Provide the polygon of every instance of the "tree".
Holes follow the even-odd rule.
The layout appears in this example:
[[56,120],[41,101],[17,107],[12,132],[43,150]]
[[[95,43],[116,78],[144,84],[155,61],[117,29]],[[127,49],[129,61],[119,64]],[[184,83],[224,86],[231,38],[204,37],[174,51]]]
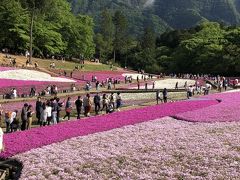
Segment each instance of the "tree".
[[67,54],[69,54],[73,56],[78,57],[82,56],[87,58],[91,58],[95,52],[95,46],[93,36],[94,38],[93,25],[94,27],[93,19],[87,16],[79,15],[73,20],[73,22],[71,28],[69,39],[68,48]]
[[23,5],[23,7],[27,8],[28,12],[29,10],[30,20],[31,18],[30,23],[30,32],[29,30],[30,36],[29,51],[30,55],[29,57],[29,61],[30,65],[32,63],[33,47],[33,30],[34,20],[36,13],[38,13],[40,11],[44,10],[45,7],[47,7],[47,3],[51,3],[51,0],[21,0]]
[[30,53],[30,57],[29,61],[31,61],[32,55],[40,56],[51,55],[62,55],[91,57],[94,53],[95,46],[93,40],[94,33],[93,30],[94,24],[92,19],[88,16],[74,15],[71,11],[71,5],[65,0],[60,0],[56,1],[52,0],[10,0],[2,0],[0,3],[0,23],[1,27],[0,36],[0,48],[4,48],[6,47],[12,50],[12,52],[22,52],[29,48]]
[[114,61],[116,61],[115,54],[116,56],[116,53],[120,54],[126,52],[127,50],[126,45],[128,44],[126,43],[127,37],[127,20],[126,18],[121,11],[116,11],[114,15],[113,21],[115,26],[115,30],[114,41]]
[[105,10],[101,12],[100,27],[100,31],[97,37],[96,37],[98,49],[100,54],[100,58],[102,58],[105,60],[107,60],[108,56],[112,53],[113,49],[114,30],[114,26],[112,16],[110,12],[111,11]]
[[98,55],[99,59],[102,59],[103,57],[103,60],[105,56],[104,55],[106,51],[105,51],[104,47],[106,46],[105,43],[104,38],[103,40],[103,35],[99,33],[97,33],[95,37],[96,51],[96,52]]
[[141,54],[142,60],[141,60],[144,65],[144,69],[148,72],[152,72],[159,73],[159,72],[161,69],[157,63],[156,58],[156,37],[155,33],[152,28],[148,27],[146,27],[144,31],[144,33],[141,40],[141,44],[142,52]]
[[146,28],[145,28],[143,36],[141,42],[141,47],[144,49],[149,49],[154,50],[156,47],[156,37],[155,33],[152,28],[148,27]]
[[1,27],[0,36],[0,46],[6,48],[6,47],[11,49],[15,51],[22,49],[27,48],[27,42],[29,41],[28,30],[28,25],[29,20],[27,12],[22,8],[20,3],[18,1],[12,0],[4,0],[0,1],[0,23]]
[[216,73],[217,70],[210,67],[216,67],[216,65],[222,54],[223,47],[224,31],[220,26],[218,23],[214,23],[204,22],[198,27],[198,31],[190,38],[181,42],[176,54],[175,53],[175,58],[177,59],[179,66],[179,71],[181,70],[184,72],[195,72],[197,71],[203,73]]

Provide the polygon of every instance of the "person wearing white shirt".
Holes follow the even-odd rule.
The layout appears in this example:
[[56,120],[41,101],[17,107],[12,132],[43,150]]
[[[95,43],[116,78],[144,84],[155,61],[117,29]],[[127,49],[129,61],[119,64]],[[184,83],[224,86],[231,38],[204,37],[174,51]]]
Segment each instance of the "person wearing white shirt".
[[52,108],[49,101],[48,103],[47,101],[46,109],[47,115],[47,122],[49,126],[52,119]]
[[14,87],[12,94],[13,94],[13,98],[16,99],[17,97],[17,91]]
[[212,87],[210,83],[209,85],[208,82],[205,87],[204,95],[208,95],[210,90],[211,90]]

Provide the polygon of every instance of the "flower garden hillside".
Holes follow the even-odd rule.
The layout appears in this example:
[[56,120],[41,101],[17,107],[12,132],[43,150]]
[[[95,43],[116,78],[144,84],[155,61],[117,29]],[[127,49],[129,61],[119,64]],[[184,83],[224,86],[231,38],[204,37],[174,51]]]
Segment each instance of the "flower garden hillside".
[[[162,0],[103,0],[99,1],[75,0],[0,0],[0,7],[0,179],[47,180],[61,180],[136,179],[204,180],[208,179],[217,180],[240,179],[240,147],[239,143],[240,129],[239,109],[240,105],[240,68],[239,54],[240,18],[239,14],[240,2],[233,0],[203,1],[183,0],[178,3],[173,0],[166,1]],[[216,20],[216,22],[207,22],[206,19]]]
[[[21,174],[21,179],[96,179],[96,177],[109,178],[123,178],[128,177],[133,178],[146,177],[178,179],[179,177],[192,179],[197,178],[225,178],[229,176],[228,168],[235,173],[231,177],[236,178],[239,174],[236,168],[238,155],[235,151],[237,139],[233,139],[230,152],[224,144],[230,139],[223,132],[229,133],[232,129],[231,135],[239,133],[238,122],[237,110],[240,96],[240,92],[231,92],[210,94],[217,91],[210,86],[222,87],[218,90],[225,91],[225,86],[219,86],[222,82],[228,82],[226,77],[213,77],[206,75],[182,74],[172,74],[168,76],[139,73],[133,71],[120,69],[114,70],[90,71],[75,69],[71,71],[58,68],[44,69],[40,68],[0,67],[1,94],[17,91],[17,96],[8,102],[3,103],[0,107],[3,127],[5,132],[3,140],[5,149],[0,154],[1,158],[6,160],[15,160],[23,166]],[[42,90],[51,92],[53,86],[58,88],[58,93],[39,94]],[[216,170],[216,163],[223,165],[218,174],[210,172]],[[222,152],[217,156],[216,148],[222,147]],[[227,154],[229,158],[226,163],[221,162]],[[48,172],[43,170],[46,165],[50,168]],[[205,153],[205,149],[212,153],[211,155]],[[36,90],[32,95],[32,88]],[[118,139],[118,143],[111,143]],[[233,89],[227,86],[226,90]],[[77,101],[83,104],[78,106]],[[219,84],[214,84],[216,79]],[[24,92],[28,95],[21,96]],[[155,106],[156,102],[161,104]],[[215,140],[217,144],[211,143]],[[122,153],[128,149],[127,153]],[[75,89],[71,89],[74,85]]]
[[[237,102],[240,95],[240,92],[226,93],[215,94],[196,99],[164,104],[120,112],[116,112],[112,114],[94,117],[84,120],[77,120],[43,128],[38,128],[27,131],[10,134],[5,135],[5,151],[0,154],[1,157],[6,158],[10,157],[18,159],[23,163],[22,179],[64,179],[68,178],[73,179],[79,178],[88,179],[93,179],[97,177],[117,178],[138,178],[142,177],[149,178],[165,178],[178,179],[179,177],[192,179],[197,178],[237,178],[240,174],[237,167],[239,162],[238,140],[236,135],[240,133],[239,124],[240,120],[234,112],[239,105]],[[231,109],[224,111],[225,115],[221,114],[224,108],[229,103],[232,98]],[[49,167],[49,171],[44,170],[45,165]],[[195,114],[200,114],[203,116],[192,116]],[[211,119],[202,120],[208,117]],[[226,118],[221,119],[221,115]]]
[[[84,89],[86,84],[89,82],[93,83],[93,77],[99,78],[95,80],[101,83],[108,83],[106,82],[109,78],[118,80],[118,82],[123,82],[125,78],[125,74],[127,71],[88,71],[83,72],[77,71],[73,71],[71,76],[62,74],[58,71],[57,77],[54,77],[47,73],[41,71],[35,70],[23,69],[7,67],[0,67],[0,94],[3,95],[9,94],[12,88],[16,89],[18,93],[18,96],[28,96],[31,88],[35,88],[35,93],[38,94],[42,91],[48,87],[53,85],[57,86],[59,91],[67,90],[71,90],[71,86],[74,84],[79,89]],[[136,73],[132,73],[128,76],[134,75],[132,76],[141,75]]]

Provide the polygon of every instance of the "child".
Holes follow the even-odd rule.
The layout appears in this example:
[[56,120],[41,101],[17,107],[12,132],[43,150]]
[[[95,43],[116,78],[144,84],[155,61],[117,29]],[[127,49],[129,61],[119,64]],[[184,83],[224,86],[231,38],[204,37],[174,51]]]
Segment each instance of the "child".
[[114,112],[114,108],[112,103],[109,103],[107,107],[107,115],[109,113],[113,113]]

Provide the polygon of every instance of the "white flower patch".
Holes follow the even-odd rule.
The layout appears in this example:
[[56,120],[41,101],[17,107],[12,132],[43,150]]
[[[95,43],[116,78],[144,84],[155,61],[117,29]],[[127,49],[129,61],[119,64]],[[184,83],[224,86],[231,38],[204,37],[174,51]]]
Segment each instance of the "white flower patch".
[[[163,89],[165,88],[170,89],[174,89],[176,85],[177,81],[178,83],[178,88],[183,88],[185,84],[185,82],[187,82],[187,86],[192,85],[196,84],[195,83],[195,80],[178,79],[177,79],[166,79],[162,80],[158,80],[154,82],[156,82],[155,87],[155,89]],[[152,83],[148,82],[148,88],[152,88]],[[144,86],[139,87],[142,89],[143,89],[146,87]],[[137,87],[133,87],[132,89],[137,89]]]
[[46,73],[32,70],[18,69],[16,70],[12,70],[0,72],[0,79],[4,79],[19,80],[36,81],[59,82],[77,82],[75,81],[70,79],[64,78],[54,77],[50,77],[52,76]]

